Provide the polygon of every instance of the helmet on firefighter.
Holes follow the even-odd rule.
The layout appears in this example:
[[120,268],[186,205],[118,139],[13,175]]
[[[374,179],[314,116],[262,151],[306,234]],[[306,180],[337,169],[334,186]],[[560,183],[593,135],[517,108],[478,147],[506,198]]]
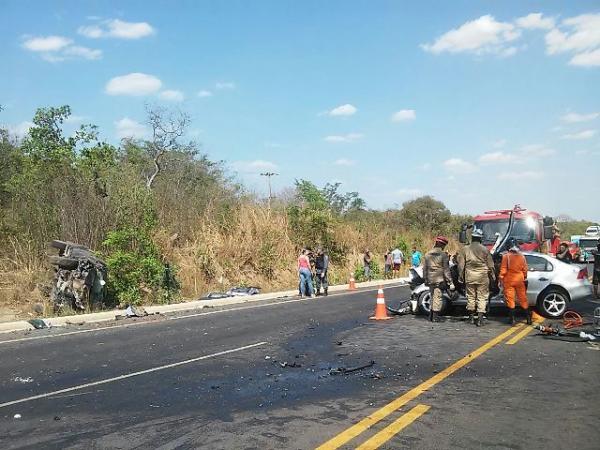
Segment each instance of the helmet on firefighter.
[[507,242],[507,247],[509,251],[516,252],[520,251],[520,248],[517,241],[514,237],[511,237]]
[[482,229],[474,228],[471,234],[471,237],[477,239],[479,239],[483,238],[483,231],[481,230]]

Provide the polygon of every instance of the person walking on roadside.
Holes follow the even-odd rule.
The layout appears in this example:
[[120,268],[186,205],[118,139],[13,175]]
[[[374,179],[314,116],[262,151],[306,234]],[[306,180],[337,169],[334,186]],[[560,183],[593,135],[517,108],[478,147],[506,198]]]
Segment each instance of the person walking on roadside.
[[370,252],[368,248],[366,248],[364,253],[363,258],[364,276],[367,281],[371,281],[372,277],[371,273],[371,269],[372,257]]
[[442,308],[442,301],[443,291],[448,289],[453,290],[453,285],[449,265],[449,259],[448,255],[444,250],[448,243],[448,238],[441,236],[436,237],[434,247],[425,255],[423,273],[425,285],[429,287],[432,301],[431,306],[430,321],[437,322],[441,321],[439,314]]
[[327,276],[329,264],[329,258],[323,249],[319,247],[317,250],[315,260],[315,276],[316,292],[316,296],[321,296],[321,288],[322,286],[326,297],[328,294],[328,280]]
[[396,247],[391,253],[392,257],[393,269],[393,278],[398,278],[399,276],[399,271],[400,271],[404,256],[401,250]]
[[527,288],[527,282],[528,266],[525,257],[521,254],[520,249],[516,240],[512,239],[509,244],[509,251],[504,254],[502,258],[499,280],[503,287],[506,304],[509,309],[509,325],[515,325],[515,291],[521,307],[526,313],[527,320],[527,324],[531,325],[532,321],[532,312],[529,308],[526,290]]
[[389,279],[391,275],[393,262],[392,260],[391,249],[388,249],[384,255],[384,278]]
[[[483,317],[486,310],[489,297],[489,288],[490,280],[495,280],[495,268],[490,251],[481,243],[483,236],[482,230],[478,229],[473,229],[471,236],[472,242],[468,245],[462,248],[457,255],[458,271],[458,279],[460,284],[464,284],[466,289],[467,303],[466,307],[471,323],[475,323],[478,327],[483,325]],[[475,310],[478,318],[474,319]]]
[[298,258],[298,272],[300,283],[300,296],[303,297],[305,296],[314,297],[312,282],[311,264],[308,255],[308,250],[304,248]]
[[417,245],[413,245],[411,259],[412,266],[415,268],[421,265],[422,256],[421,252],[419,252],[416,246]]

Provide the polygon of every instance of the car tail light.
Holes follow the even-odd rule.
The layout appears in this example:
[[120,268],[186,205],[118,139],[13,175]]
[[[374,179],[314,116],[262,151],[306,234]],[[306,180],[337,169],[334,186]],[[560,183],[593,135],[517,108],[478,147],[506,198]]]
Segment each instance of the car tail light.
[[581,268],[583,269],[579,270],[577,277],[578,280],[583,280],[587,279],[588,275],[588,273],[587,268]]

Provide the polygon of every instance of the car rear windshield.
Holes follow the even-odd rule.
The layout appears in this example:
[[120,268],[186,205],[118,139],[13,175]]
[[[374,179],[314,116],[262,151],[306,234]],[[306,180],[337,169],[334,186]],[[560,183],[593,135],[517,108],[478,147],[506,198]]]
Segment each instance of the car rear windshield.
[[[503,236],[506,232],[508,228],[508,219],[503,220],[495,220],[479,221],[475,223],[475,227],[483,231],[483,242],[487,244],[493,244],[496,240],[496,232]],[[524,219],[516,219],[511,235],[511,236],[523,242],[531,242],[535,240],[535,236],[527,225]]]
[[585,238],[580,238],[579,241],[579,247],[587,249],[595,249],[597,246],[599,242],[598,238],[589,239]]

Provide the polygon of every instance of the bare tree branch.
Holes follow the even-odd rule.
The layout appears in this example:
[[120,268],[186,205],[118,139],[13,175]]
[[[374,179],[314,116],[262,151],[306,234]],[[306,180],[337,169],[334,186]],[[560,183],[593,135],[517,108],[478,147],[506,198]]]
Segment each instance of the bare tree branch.
[[160,106],[147,106],[148,124],[152,130],[152,140],[147,142],[148,152],[153,161],[154,169],[152,173],[147,177],[146,188],[151,189],[156,178],[162,169],[161,164],[161,160],[165,153],[182,148],[182,144],[179,143],[179,139],[183,136],[190,122],[189,116],[185,113],[179,110],[169,110]]

